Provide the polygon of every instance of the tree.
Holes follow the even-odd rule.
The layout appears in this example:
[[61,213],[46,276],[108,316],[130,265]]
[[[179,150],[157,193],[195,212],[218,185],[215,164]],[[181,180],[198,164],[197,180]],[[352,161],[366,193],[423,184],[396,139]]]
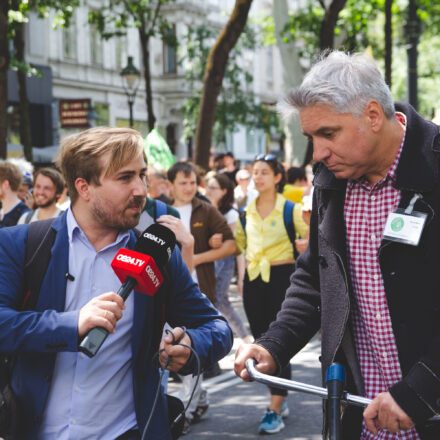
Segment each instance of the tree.
[[[30,133],[29,106],[26,87],[26,76],[35,75],[37,71],[26,64],[24,55],[25,51],[24,40],[24,25],[27,21],[27,14],[31,11],[36,11],[41,18],[47,16],[50,9],[56,10],[56,22],[61,23],[68,23],[73,12],[73,8],[79,4],[79,0],[3,0],[0,7],[0,134],[0,158],[7,158],[7,118],[8,88],[7,73],[10,67],[14,68],[17,72],[19,88],[20,139],[23,145],[26,158],[32,162],[32,153]],[[8,40],[13,40],[14,51],[11,58]]]
[[[300,54],[296,42],[283,37],[284,30],[288,24],[289,18],[287,0],[278,0],[273,2],[273,15],[275,39],[281,55],[281,61],[283,77],[283,83],[286,90],[299,86],[302,81],[304,74],[304,70],[301,65]],[[307,150],[307,144],[305,136],[302,134],[302,130],[298,118],[291,118],[287,119],[283,119],[283,125],[285,136],[285,161],[290,164],[297,162],[301,162]]]
[[155,126],[156,118],[154,113],[153,104],[153,96],[151,82],[150,59],[150,53],[149,44],[152,37],[159,36],[169,44],[176,45],[176,40],[174,35],[170,33],[171,27],[167,20],[161,13],[161,9],[163,5],[173,2],[175,0],[108,0],[99,10],[92,10],[89,14],[89,21],[97,25],[100,32],[104,39],[108,39],[117,36],[125,35],[128,29],[132,27],[137,29],[141,46],[144,78],[146,89],[146,103],[148,118],[148,124],[150,132]]
[[252,2],[252,0],[236,0],[235,5],[230,17],[209,53],[205,69],[201,99],[195,137],[195,163],[207,169],[209,160],[209,153],[211,145],[213,129],[217,107],[217,100],[220,93],[224,76],[230,53],[244,29]]
[[347,1],[348,0],[334,0],[329,3],[328,8],[325,4],[324,0],[318,0],[325,12],[321,25],[319,37],[319,47],[321,50],[330,49],[334,48],[334,41],[335,29],[339,16],[340,11],[343,9]]
[[[251,89],[247,86],[253,82],[253,76],[243,64],[243,60],[245,51],[254,51],[258,44],[254,31],[247,25],[237,43],[230,53],[223,80],[223,84],[218,98],[212,137],[214,143],[218,145],[226,143],[226,135],[235,131],[239,125],[254,129],[262,129],[265,133],[269,134],[275,131],[281,132],[279,125],[279,119],[274,109],[269,106],[259,102]],[[182,66],[191,66],[185,69],[186,82],[192,92],[182,108],[184,116],[183,124],[185,137],[191,138],[195,135],[199,115],[203,77],[212,41],[215,37],[215,32],[202,25],[194,29],[189,29],[184,39],[186,46],[186,55],[181,61]]]

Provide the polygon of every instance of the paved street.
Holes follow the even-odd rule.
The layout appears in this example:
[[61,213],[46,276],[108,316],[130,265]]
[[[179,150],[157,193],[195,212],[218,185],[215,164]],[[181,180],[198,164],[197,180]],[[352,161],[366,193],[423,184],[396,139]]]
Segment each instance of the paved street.
[[[235,351],[242,340],[236,339],[233,350],[220,364],[223,371],[222,375],[203,381],[209,391],[210,405],[209,411],[199,423],[191,426],[190,432],[182,438],[186,440],[203,440],[250,439],[259,438],[257,429],[269,401],[269,394],[266,386],[256,383],[244,383],[233,374],[233,360],[235,356]],[[296,392],[290,392],[289,399],[290,416],[285,420],[286,428],[281,432],[270,437],[274,439],[305,440],[321,440],[321,400],[314,396]],[[320,351],[320,341],[315,337],[292,361],[292,378],[297,381],[320,385],[320,367],[318,359]],[[236,309],[242,314],[241,299],[235,292],[235,286],[231,287],[231,298]],[[169,392],[173,393],[179,386],[171,381],[169,388]]]

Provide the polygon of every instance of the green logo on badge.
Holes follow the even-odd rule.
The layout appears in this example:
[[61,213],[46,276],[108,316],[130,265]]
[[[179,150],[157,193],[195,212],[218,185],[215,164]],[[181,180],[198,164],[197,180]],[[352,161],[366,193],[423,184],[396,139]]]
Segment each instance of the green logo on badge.
[[391,228],[394,232],[398,232],[402,229],[404,225],[404,220],[400,217],[396,217],[391,223]]

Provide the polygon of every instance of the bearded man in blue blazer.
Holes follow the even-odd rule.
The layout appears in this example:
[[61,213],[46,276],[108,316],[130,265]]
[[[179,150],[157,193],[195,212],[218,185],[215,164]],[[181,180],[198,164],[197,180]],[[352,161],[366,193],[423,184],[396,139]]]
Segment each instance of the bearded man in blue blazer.
[[[182,333],[182,325],[188,328],[181,342],[192,346],[198,354],[203,367],[216,361],[228,353],[232,344],[232,335],[229,327],[193,281],[176,247],[171,257],[169,278],[161,289],[167,289],[162,316],[155,314],[154,297],[135,292],[124,301],[115,293],[121,284],[109,265],[120,248],[133,248],[136,238],[132,230],[136,225],[146,200],[146,162],[143,150],[143,140],[138,132],[128,129],[98,127],[67,137],[63,143],[58,163],[69,187],[71,207],[52,224],[56,234],[49,263],[34,310],[18,311],[23,292],[23,273],[28,225],[2,229],[0,234],[0,352],[13,354],[15,362],[12,374],[11,385],[23,408],[21,439],[135,439],[140,437],[151,411],[159,380],[158,368],[152,359],[159,346],[155,338],[158,321],[165,320],[172,326],[177,339]],[[89,330],[97,326],[106,328],[111,333],[95,357],[90,358],[79,352],[78,345]],[[149,430],[148,439],[170,439],[166,398],[161,394]],[[173,345],[170,337],[161,344],[172,357],[169,369],[174,371],[195,372],[189,349]]]

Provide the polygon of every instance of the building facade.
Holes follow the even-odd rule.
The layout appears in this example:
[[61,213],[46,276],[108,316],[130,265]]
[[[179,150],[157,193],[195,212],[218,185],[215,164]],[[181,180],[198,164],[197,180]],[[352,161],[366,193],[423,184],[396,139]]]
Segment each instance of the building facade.
[[[50,89],[41,100],[44,106],[37,126],[49,135],[36,146],[58,145],[62,136],[79,129],[60,120],[60,108],[76,102],[92,106],[96,114],[95,125],[129,126],[129,106],[120,73],[127,63],[128,56],[133,57],[134,65],[142,72],[142,56],[137,28],[130,28],[125,36],[102,39],[97,28],[88,21],[89,11],[102,7],[102,0],[83,0],[80,7],[76,8],[70,26],[66,28],[52,28],[53,16],[42,19],[32,12],[26,27],[26,61],[40,68],[44,77],[28,82],[28,90],[31,103],[38,102],[38,91],[45,87]],[[177,51],[159,38],[152,38],[150,42],[150,66],[152,77],[153,107],[156,118],[156,125],[178,158],[190,156],[189,143],[183,136],[183,116],[181,108],[191,92],[185,77],[185,63],[178,62],[185,56],[185,48],[182,43]],[[164,7],[163,12],[172,25],[178,42],[182,42],[188,28],[203,24],[220,31],[234,5],[234,0],[224,0],[188,1],[179,0]],[[244,55],[243,63],[252,72],[254,79],[250,87],[262,103],[274,105],[283,92],[279,52],[276,46],[268,46]],[[237,158],[246,161],[252,160],[256,153],[268,150],[268,138],[261,130],[238,127],[238,130],[227,136],[227,144],[218,147],[224,150],[232,150]],[[134,127],[145,136],[148,132],[145,85],[142,74],[133,107]],[[271,12],[271,1],[255,0],[251,10],[251,17]],[[10,73],[9,102],[13,105],[17,98],[14,74]],[[270,147],[274,150],[279,149],[276,139]]]

